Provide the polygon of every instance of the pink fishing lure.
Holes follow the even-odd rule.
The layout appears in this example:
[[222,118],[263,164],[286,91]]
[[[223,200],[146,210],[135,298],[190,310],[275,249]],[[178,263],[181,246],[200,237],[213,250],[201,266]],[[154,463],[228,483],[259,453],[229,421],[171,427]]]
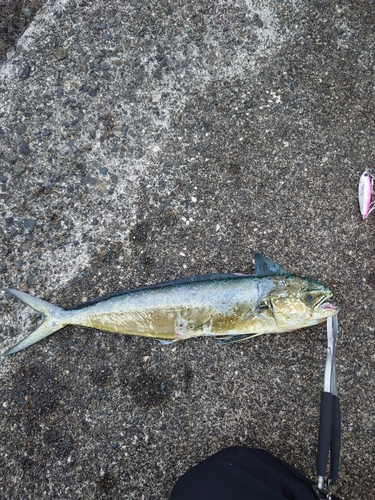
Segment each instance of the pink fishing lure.
[[373,190],[374,176],[370,172],[366,170],[361,176],[359,182],[358,192],[358,196],[360,211],[363,217],[363,220],[367,218],[369,214],[374,208],[372,200]]

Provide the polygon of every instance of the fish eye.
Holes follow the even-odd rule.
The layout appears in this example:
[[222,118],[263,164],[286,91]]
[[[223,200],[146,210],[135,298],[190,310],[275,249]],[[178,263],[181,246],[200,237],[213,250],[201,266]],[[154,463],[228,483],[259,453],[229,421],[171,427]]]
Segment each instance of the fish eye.
[[364,176],[367,177],[369,175],[366,171],[366,173],[364,173]]
[[309,302],[313,300],[313,296],[310,294],[306,294],[305,296],[305,300]]

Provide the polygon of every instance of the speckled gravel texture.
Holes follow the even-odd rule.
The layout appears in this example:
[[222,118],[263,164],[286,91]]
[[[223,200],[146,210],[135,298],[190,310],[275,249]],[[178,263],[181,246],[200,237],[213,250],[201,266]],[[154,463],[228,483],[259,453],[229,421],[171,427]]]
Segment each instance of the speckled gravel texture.
[[[0,285],[23,290],[64,307],[107,293],[199,273],[253,271],[252,249],[260,251],[295,274],[316,278],[334,290],[334,302],[341,307],[338,373],[342,412],[342,459],[336,493],[344,499],[375,499],[375,325],[373,317],[375,278],[374,258],[375,214],[363,221],[358,210],[357,189],[361,172],[374,166],[374,93],[375,5],[373,1],[173,0],[62,1],[46,2],[0,68]],[[153,340],[69,327],[22,352],[1,360],[0,499],[167,499],[175,481],[192,465],[223,447],[235,445],[259,446],[283,458],[314,480],[320,393],[323,386],[326,334],[325,324],[293,333],[267,336],[221,348],[213,339],[200,338],[165,347]],[[40,320],[30,309],[1,294],[0,342],[3,351],[34,329]]]
[[48,0],[21,0],[17,1],[5,0],[0,0],[0,60],[7,60],[7,53],[11,59],[13,52],[9,49],[14,45],[25,30],[30,24],[39,10],[43,5],[47,4]]

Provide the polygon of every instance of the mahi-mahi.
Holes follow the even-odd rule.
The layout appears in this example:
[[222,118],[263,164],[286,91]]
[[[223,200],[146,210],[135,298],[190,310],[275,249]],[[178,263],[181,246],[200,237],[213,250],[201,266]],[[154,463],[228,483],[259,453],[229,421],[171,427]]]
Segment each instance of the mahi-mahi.
[[338,308],[327,301],[333,293],[319,282],[290,274],[278,264],[256,252],[254,256],[256,272],[252,275],[242,275],[234,273],[213,274],[193,276],[164,283],[117,293],[81,304],[70,310],[65,310],[41,299],[19,291],[7,289],[5,291],[36,310],[44,319],[43,323],[26,338],[4,353],[8,355],[22,350],[68,325],[78,325],[117,333],[151,337],[167,343],[200,336],[211,336],[220,337],[222,343],[234,342],[267,333],[285,332],[317,324],[338,312]]

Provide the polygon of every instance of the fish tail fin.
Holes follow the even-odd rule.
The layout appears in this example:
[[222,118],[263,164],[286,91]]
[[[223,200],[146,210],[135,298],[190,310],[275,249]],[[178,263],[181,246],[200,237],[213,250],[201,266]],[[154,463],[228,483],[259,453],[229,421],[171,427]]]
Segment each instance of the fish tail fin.
[[32,296],[26,293],[10,289],[4,289],[5,292],[13,296],[36,311],[43,316],[44,320],[40,326],[28,336],[3,354],[6,356],[15,353],[28,347],[59,330],[68,324],[65,310],[37,297]]

